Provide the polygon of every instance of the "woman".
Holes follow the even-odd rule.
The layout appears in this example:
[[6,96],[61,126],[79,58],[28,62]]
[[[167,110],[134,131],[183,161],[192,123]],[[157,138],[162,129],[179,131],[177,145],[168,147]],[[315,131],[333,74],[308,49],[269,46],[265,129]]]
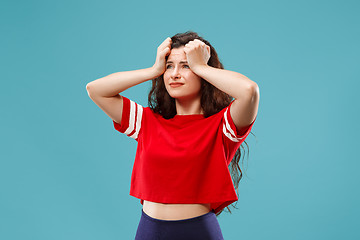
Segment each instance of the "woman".
[[[238,163],[240,152],[239,148],[249,134],[257,115],[259,100],[259,89],[256,83],[239,73],[224,70],[215,50],[210,43],[194,32],[185,32],[166,39],[157,49],[156,61],[152,67],[138,70],[114,73],[89,83],[86,87],[90,97],[113,121],[115,129],[136,140],[138,145],[131,181],[130,195],[139,198],[143,208],[135,239],[224,239],[216,217],[230,204],[238,200],[227,166],[232,162],[232,169],[239,168],[240,176],[234,181],[237,185],[242,175]],[[148,96],[149,107],[144,107],[118,93],[148,80],[152,80],[152,88]]]

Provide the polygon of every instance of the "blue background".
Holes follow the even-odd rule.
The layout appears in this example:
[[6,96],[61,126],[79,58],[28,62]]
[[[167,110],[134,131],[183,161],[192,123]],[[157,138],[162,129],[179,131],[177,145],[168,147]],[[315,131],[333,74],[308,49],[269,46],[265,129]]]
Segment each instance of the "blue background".
[[[356,92],[359,88],[359,1],[257,1],[145,1],[141,2],[105,1],[14,1],[6,0],[1,2],[0,14],[1,34],[1,88],[0,215],[0,239],[72,240],[77,239],[133,239],[141,213],[141,201],[129,195],[131,173],[137,142],[113,129],[112,121],[87,95],[86,84],[111,73],[151,67],[155,60],[157,47],[166,37],[189,30],[196,31],[214,46],[226,69],[240,72],[257,83],[260,89],[260,105],[256,123],[247,139],[250,149],[246,174],[240,183],[238,210],[232,208],[233,215],[225,212],[218,217],[225,239],[359,239],[359,160],[357,153],[359,142],[359,103]],[[150,82],[146,82],[124,91],[123,95],[146,106]]]

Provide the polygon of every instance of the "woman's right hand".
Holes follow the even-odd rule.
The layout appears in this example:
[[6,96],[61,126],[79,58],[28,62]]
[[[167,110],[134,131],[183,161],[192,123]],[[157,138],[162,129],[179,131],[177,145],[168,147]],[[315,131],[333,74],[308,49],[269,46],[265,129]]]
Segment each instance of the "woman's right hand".
[[165,57],[170,54],[171,50],[171,45],[172,41],[170,37],[169,36],[166,40],[161,43],[157,49],[157,54],[155,63],[152,67],[154,70],[156,74],[156,78],[157,77],[161,75],[165,72],[166,68],[166,66]]

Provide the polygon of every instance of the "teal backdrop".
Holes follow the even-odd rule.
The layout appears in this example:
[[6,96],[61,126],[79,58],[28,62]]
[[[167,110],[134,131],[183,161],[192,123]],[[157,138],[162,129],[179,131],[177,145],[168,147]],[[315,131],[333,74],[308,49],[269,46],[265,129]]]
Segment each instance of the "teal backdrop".
[[[2,0],[0,9],[1,53],[0,197],[0,240],[98,240],[133,239],[141,216],[141,201],[129,195],[131,174],[136,150],[136,141],[116,131],[111,120],[89,97],[86,90],[87,83],[115,72],[147,68],[154,64],[157,46],[168,37],[191,29],[212,43],[226,69],[242,73],[258,84],[261,96],[257,120],[247,140],[250,152],[245,156],[246,174],[240,184],[238,204],[231,214],[224,212],[218,217],[225,239],[230,240],[245,239],[250,240],[275,239],[279,240],[360,239],[359,224],[359,140],[359,53],[359,1],[287,1],[283,0],[265,1],[82,1],[78,0],[50,1],[18,1]],[[146,106],[150,82],[146,82],[124,91],[123,95]]]

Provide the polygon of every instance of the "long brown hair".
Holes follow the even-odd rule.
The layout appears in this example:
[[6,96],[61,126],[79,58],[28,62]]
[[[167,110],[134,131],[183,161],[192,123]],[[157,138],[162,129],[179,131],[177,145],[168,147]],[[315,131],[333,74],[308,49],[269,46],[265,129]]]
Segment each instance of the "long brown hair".
[[[176,110],[175,99],[170,96],[167,91],[164,84],[163,73],[162,75],[152,80],[152,87],[148,96],[148,105],[152,111],[159,114],[166,119],[172,118],[177,114]],[[204,117],[208,117],[219,112],[230,104],[233,99],[231,96],[220,90],[205,80],[201,78],[201,106],[204,112]],[[223,65],[219,60],[217,52],[209,42],[201,37],[196,33],[192,31],[188,31],[184,33],[179,33],[171,37],[172,42],[171,49],[182,47],[190,41],[196,39],[200,40],[210,47],[210,57],[207,65],[217,68],[224,69]],[[238,164],[241,156],[241,148],[245,148],[241,145],[237,150],[229,166],[229,169],[237,192],[238,194],[238,186],[242,176],[242,170]],[[223,209],[216,214],[217,217],[223,210]],[[231,214],[231,210],[228,206],[227,208]],[[248,148],[248,144],[244,141],[244,142]],[[167,55],[165,61],[168,57]]]

